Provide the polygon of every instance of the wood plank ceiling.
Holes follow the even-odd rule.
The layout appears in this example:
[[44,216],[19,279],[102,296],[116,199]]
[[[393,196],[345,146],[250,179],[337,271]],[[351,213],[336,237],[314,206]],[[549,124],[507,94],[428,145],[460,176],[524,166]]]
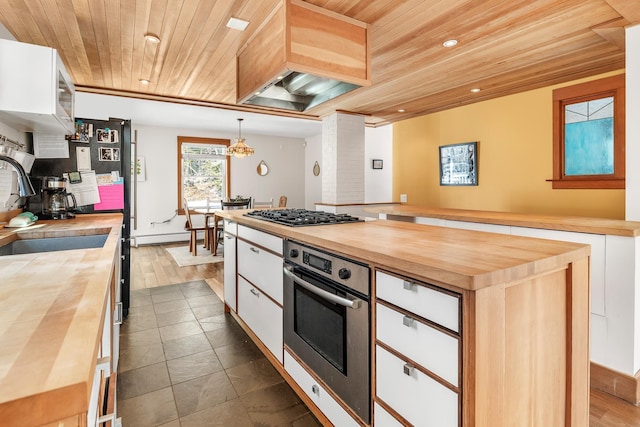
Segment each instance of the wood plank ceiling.
[[[364,114],[369,125],[378,125],[492,98],[624,68],[624,26],[640,23],[640,8],[634,0],[306,0],[311,3],[370,24],[372,76],[372,86],[358,89],[312,109],[305,116],[320,117],[337,110]],[[236,106],[235,54],[281,0],[2,0],[0,4],[0,21],[19,41],[49,46],[58,50],[78,90],[261,111],[266,109]],[[225,26],[231,16],[251,22],[246,31],[231,30]],[[443,48],[442,42],[454,38],[459,42],[454,48]],[[144,40],[147,33],[158,35],[160,43]],[[470,93],[471,88],[481,88],[479,93]],[[139,79],[149,79],[149,84],[142,84]]]

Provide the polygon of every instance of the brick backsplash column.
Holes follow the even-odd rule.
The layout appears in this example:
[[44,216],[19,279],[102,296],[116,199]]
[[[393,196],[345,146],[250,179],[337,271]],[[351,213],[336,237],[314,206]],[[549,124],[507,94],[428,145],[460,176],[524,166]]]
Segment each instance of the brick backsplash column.
[[322,125],[322,202],[329,204],[355,204],[364,202],[364,153],[365,129],[364,116],[340,113],[335,113],[323,118]]

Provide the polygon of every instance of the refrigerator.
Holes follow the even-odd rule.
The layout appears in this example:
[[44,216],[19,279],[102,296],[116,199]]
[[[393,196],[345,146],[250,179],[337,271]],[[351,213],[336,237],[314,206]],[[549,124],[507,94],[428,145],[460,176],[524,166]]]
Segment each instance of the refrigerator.
[[[98,193],[84,199],[88,204],[83,203],[83,197],[77,197],[79,206],[71,210],[78,214],[119,212],[123,214],[121,252],[121,295],[123,306],[123,315],[127,317],[130,304],[130,258],[132,215],[131,204],[132,196],[131,171],[132,147],[136,146],[131,139],[131,120],[116,119],[100,120],[76,118],[76,134],[68,136],[68,157],[59,157],[51,150],[46,150],[45,140],[39,144],[39,135],[34,134],[34,153],[36,157],[30,172],[30,177],[37,195],[29,199],[27,209],[35,214],[41,219],[49,219],[42,213],[42,192],[43,178],[54,176],[61,177],[72,172],[80,172],[71,175],[84,177],[87,184],[95,174],[98,184]],[[61,145],[65,151],[64,142],[59,138],[52,144],[57,150]],[[78,189],[81,184],[67,184],[67,191],[73,193],[72,187]],[[43,158],[39,156],[39,152],[45,153]]]

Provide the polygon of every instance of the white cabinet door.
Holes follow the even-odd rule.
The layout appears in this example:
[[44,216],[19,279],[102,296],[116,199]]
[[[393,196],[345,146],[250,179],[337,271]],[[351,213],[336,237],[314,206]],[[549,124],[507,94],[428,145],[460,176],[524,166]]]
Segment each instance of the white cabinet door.
[[403,427],[403,424],[386,411],[383,407],[376,403],[374,403],[374,420],[373,425],[376,427]]
[[278,304],[282,305],[283,301],[283,262],[281,257],[274,254],[253,243],[238,239],[237,244],[237,262],[238,274],[271,296]]
[[237,278],[236,271],[237,273],[236,264],[236,238],[234,235],[230,234],[225,231],[223,238],[224,242],[223,248],[224,252],[224,300],[228,307],[237,312],[237,299],[236,282]]
[[238,237],[253,242],[257,245],[268,249],[278,254],[283,255],[283,239],[279,237],[248,227],[239,224],[237,228]]
[[281,308],[259,289],[254,286],[242,277],[238,275],[238,291],[237,302],[238,314],[242,319],[277,359],[281,364],[283,360],[283,312]]
[[284,364],[285,369],[322,412],[331,422],[334,426],[345,427],[359,427],[359,425],[333,398],[322,386],[318,384],[315,380],[289,353],[285,351],[284,356],[285,357]]
[[376,395],[385,402],[403,417],[416,426],[458,427],[459,411],[457,393],[416,369],[411,367],[407,362],[397,357],[379,346],[376,346]]
[[455,332],[459,332],[459,313],[460,309],[459,296],[443,292],[411,280],[394,276],[380,271],[376,271],[376,293],[377,297],[441,325]]
[[376,307],[376,329],[377,339],[447,381],[454,386],[458,386],[459,365],[458,360],[459,351],[458,338],[454,337],[417,320],[410,316],[406,316],[397,311],[378,303]]
[[477,231],[490,232],[504,234],[510,234],[510,226],[504,225],[484,223],[469,222],[465,221],[460,221],[446,220],[445,226],[450,228],[454,228]]

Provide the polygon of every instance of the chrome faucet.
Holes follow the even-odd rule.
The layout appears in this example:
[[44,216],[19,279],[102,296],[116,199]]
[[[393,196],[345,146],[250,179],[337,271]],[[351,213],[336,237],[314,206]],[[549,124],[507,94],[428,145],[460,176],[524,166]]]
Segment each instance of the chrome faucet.
[[19,195],[21,197],[33,196],[36,194],[31,183],[27,174],[22,166],[19,162],[12,158],[4,155],[0,155],[0,160],[8,163],[13,166],[16,171],[18,175],[18,179]]

